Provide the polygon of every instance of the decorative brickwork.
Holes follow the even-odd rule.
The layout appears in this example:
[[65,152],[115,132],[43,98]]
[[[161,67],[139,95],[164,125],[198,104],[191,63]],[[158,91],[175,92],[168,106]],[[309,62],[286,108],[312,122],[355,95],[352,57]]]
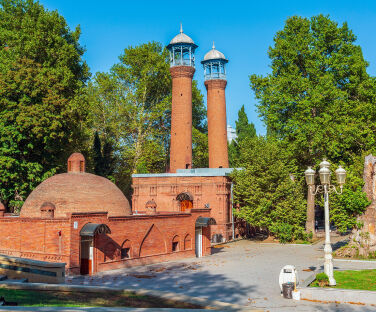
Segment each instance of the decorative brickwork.
[[[158,262],[195,256],[195,240],[195,221],[200,216],[209,216],[210,210],[206,209],[188,213],[162,214],[152,216],[148,215],[139,215],[123,217],[108,217],[106,213],[87,213],[73,214],[69,218],[59,219],[25,218],[6,217],[0,218],[0,228],[2,235],[0,239],[0,253],[12,256],[54,262],[66,262],[67,273],[80,274],[80,269],[82,252],[80,230],[88,223],[106,224],[111,229],[111,234],[99,234],[93,237],[93,273],[112,269]],[[210,255],[210,229],[203,230],[203,245],[204,255]],[[178,238],[178,250],[173,251],[173,243]]]
[[[151,185],[157,189],[157,193],[153,198],[157,206],[156,213],[171,212],[181,212],[182,210],[180,199],[191,199],[193,203],[193,209],[200,209],[205,208],[205,204],[210,210],[210,216],[216,220],[217,225],[211,226],[211,235],[220,234],[227,240],[231,238],[232,232],[231,223],[232,221],[230,197],[231,179],[226,176],[182,176],[184,177],[170,175],[162,177],[133,177],[133,188],[137,188],[137,196],[133,196],[133,205],[132,210],[140,212],[145,210],[144,203],[151,200],[149,190]],[[181,194],[187,194],[187,198]]]

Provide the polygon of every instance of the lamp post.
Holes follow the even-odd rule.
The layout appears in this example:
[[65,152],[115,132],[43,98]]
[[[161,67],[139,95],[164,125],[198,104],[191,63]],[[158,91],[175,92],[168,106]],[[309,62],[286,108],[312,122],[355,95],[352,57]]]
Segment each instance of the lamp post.
[[329,193],[333,191],[338,194],[342,194],[343,186],[345,182],[346,177],[346,173],[345,169],[340,166],[338,168],[335,172],[336,174],[337,182],[340,188],[340,192],[338,192],[335,186],[330,183],[331,172],[329,168],[330,164],[325,158],[320,164],[319,174],[321,185],[318,185],[315,191],[315,172],[310,166],[305,172],[306,183],[309,187],[309,192],[315,196],[316,194],[320,193],[324,194],[325,225],[325,242],[324,251],[325,255],[324,270],[329,279],[329,286],[335,286],[336,282],[333,275],[333,271],[332,250],[330,239],[330,232],[329,209]]

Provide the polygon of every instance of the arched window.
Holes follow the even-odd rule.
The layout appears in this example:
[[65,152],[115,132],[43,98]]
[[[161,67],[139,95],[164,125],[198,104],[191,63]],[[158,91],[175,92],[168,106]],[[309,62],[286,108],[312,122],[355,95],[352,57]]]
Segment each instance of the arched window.
[[131,244],[130,240],[126,239],[123,243],[121,249],[121,259],[127,259],[131,258]]
[[193,208],[193,197],[191,193],[187,192],[184,192],[177,195],[176,200],[180,202],[180,211],[185,212],[183,211],[188,211]]
[[173,238],[172,243],[172,252],[176,252],[180,251],[180,247],[179,240],[180,240],[178,235],[177,235]]
[[191,234],[187,234],[185,237],[184,242],[184,250],[191,250],[192,248],[192,239],[190,235]]

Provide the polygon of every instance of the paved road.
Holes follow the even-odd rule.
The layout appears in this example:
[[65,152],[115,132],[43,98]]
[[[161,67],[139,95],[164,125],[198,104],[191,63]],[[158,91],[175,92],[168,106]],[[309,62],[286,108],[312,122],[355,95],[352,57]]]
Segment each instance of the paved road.
[[[323,244],[312,245],[286,245],[257,243],[243,240],[227,244],[220,248],[213,249],[215,253],[211,256],[199,259],[187,259],[170,263],[156,264],[147,266],[116,270],[104,272],[92,277],[67,277],[67,283],[76,284],[111,286],[130,288],[134,287],[182,293],[191,296],[200,297],[249,306],[255,308],[260,308],[271,311],[375,311],[374,307],[361,306],[344,304],[340,305],[288,300],[281,297],[278,282],[279,271],[284,265],[289,264],[295,265],[298,270],[299,278],[302,281],[313,273],[305,270],[314,270],[323,264]],[[376,262],[365,263],[334,261],[335,268],[345,269],[350,268],[362,269],[371,268],[376,269]]]

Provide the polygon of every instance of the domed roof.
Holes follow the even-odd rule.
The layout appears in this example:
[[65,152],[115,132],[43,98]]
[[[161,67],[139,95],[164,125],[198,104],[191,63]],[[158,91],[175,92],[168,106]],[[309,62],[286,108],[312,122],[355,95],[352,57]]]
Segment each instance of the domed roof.
[[212,50],[211,50],[205,54],[204,59],[204,61],[219,59],[222,59],[227,61],[224,55],[224,54],[217,50],[215,48],[214,41],[213,44]]
[[[41,217],[40,207],[47,202],[55,207],[54,214],[55,218],[65,217],[70,213],[108,212],[108,216],[122,216],[131,215],[131,209],[128,201],[119,188],[109,180],[103,177],[84,172],[85,169],[82,163],[85,160],[81,154],[69,158],[68,165],[71,169],[66,173],[54,175],[43,182],[29,195],[21,209],[20,214],[21,217]],[[76,171],[77,166],[82,170]],[[76,161],[81,163],[75,165]]]
[[170,45],[181,43],[186,43],[195,45],[194,44],[194,42],[190,37],[183,33],[182,24],[181,26],[180,33],[173,38],[170,42]]

